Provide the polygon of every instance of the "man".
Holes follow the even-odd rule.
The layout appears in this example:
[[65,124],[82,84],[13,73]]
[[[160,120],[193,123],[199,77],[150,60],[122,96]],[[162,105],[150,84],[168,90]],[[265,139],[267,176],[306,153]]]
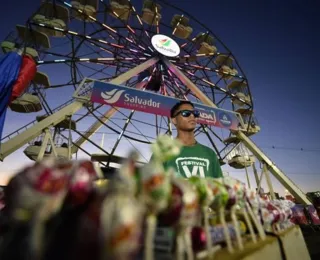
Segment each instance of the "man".
[[197,119],[200,114],[198,110],[194,110],[194,105],[188,101],[180,101],[171,108],[171,119],[177,130],[177,138],[183,145],[180,154],[171,160],[164,163],[164,167],[167,169],[169,167],[173,167],[180,176],[183,177],[188,178],[192,176],[209,177],[217,178],[222,177],[222,171],[217,156],[213,150],[208,147],[198,143],[195,139],[194,132],[197,123]]

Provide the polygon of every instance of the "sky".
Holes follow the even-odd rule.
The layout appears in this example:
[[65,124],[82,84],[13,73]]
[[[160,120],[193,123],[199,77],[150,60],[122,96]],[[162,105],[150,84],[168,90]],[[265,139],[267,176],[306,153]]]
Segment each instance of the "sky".
[[[301,1],[294,0],[290,1],[278,0],[263,1],[245,0],[221,0],[217,1],[205,0],[173,0],[172,3],[191,14],[208,27],[227,45],[239,62],[247,77],[254,101],[254,110],[262,131],[252,138],[256,143],[272,160],[283,171],[305,192],[320,190],[320,173],[318,163],[320,155],[319,118],[320,109],[318,107],[320,92],[318,85],[318,65],[320,58],[320,42],[318,13],[320,2],[315,0]],[[23,24],[39,5],[40,1],[30,0],[27,5],[21,0],[11,1],[3,0],[0,19],[0,39],[4,39],[17,23]],[[26,163],[30,163],[21,150],[9,156],[0,164],[0,174],[3,180],[9,177]],[[19,125],[18,119],[14,113],[8,112],[4,135]],[[244,179],[244,172],[227,169],[231,176]],[[275,189],[281,193],[285,190],[275,181]],[[51,103],[58,102],[57,97],[51,97]],[[53,75],[58,76],[60,72],[54,71]],[[250,170],[251,182],[253,184],[253,176]],[[27,115],[28,120],[33,115]]]

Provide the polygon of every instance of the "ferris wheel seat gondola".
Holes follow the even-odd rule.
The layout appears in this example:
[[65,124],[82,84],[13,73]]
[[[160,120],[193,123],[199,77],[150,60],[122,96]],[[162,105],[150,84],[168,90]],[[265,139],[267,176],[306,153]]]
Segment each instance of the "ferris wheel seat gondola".
[[20,113],[29,113],[38,112],[42,110],[42,105],[40,99],[37,95],[33,95],[29,93],[26,93],[19,97],[10,103],[12,104],[9,105],[12,111]]
[[[131,13],[131,8],[128,0],[111,0],[110,3],[111,15],[120,19],[126,21],[128,20]],[[114,11],[117,15],[117,16],[113,14]]]
[[[227,89],[237,97],[238,98],[232,98],[232,102],[237,105],[240,106],[244,106],[245,104],[246,103],[250,105],[252,104],[250,96],[246,94],[248,87],[247,83],[245,81],[235,80],[231,82],[231,83],[227,85]],[[243,100],[244,102],[240,101]]]
[[[64,30],[66,30],[67,27],[64,21],[60,19],[47,19],[45,16],[38,14],[33,17],[33,21],[37,23],[43,24],[47,26],[54,27]],[[51,36],[54,37],[64,37],[65,35],[65,33],[58,30],[42,27],[41,25],[37,26],[37,31],[41,32],[45,34],[49,37]]]
[[243,127],[239,127],[239,130],[243,131],[247,136],[249,136],[257,133],[260,132],[261,129],[259,125],[255,124],[251,124],[249,127],[248,123],[244,123]]
[[239,108],[235,110],[235,112],[240,114],[242,115],[249,116],[253,115],[253,110],[250,108]]
[[48,88],[50,87],[50,83],[48,75],[45,73],[37,71],[37,72],[33,80],[34,83],[38,85],[43,86],[43,87]]
[[236,136],[231,136],[227,138],[222,141],[226,144],[232,144],[230,143],[236,144],[240,142],[241,140]]
[[145,22],[146,24],[156,26],[160,21],[162,17],[161,14],[161,9],[162,7],[158,4],[151,0],[145,0],[143,4],[142,15],[141,20]]
[[228,161],[229,166],[230,166],[236,169],[242,169],[246,167],[250,167],[255,161],[255,157],[252,155],[236,155],[229,160]]
[[43,2],[41,5],[40,9],[38,10],[37,14],[43,15],[47,17],[50,17],[54,19],[58,19],[63,20],[66,24],[68,23],[70,19],[70,15],[69,10],[68,8],[62,5],[56,3],[48,2]]
[[200,45],[200,47],[198,51],[199,54],[204,54],[215,53],[217,52],[217,48],[216,47],[205,42],[202,42]]
[[214,61],[214,62],[217,66],[221,66],[225,65],[231,68],[233,67],[233,65],[234,59],[229,55],[223,54],[219,54]]
[[[23,151],[24,153],[30,160],[35,161],[36,161],[39,154],[40,153],[41,145],[37,145],[33,144],[35,145],[30,145]],[[68,150],[68,146],[66,147],[55,147],[58,157],[59,158],[64,159],[68,159],[69,152]],[[44,158],[54,156],[54,155],[53,151],[49,152],[46,151],[44,154]]]
[[48,36],[42,32],[40,32],[36,30],[31,30],[25,26],[21,25],[16,25],[16,27],[19,37],[20,38],[25,42],[31,43],[36,46],[41,46],[46,49],[48,49],[51,47],[50,42],[50,40]]
[[242,91],[246,90],[248,85],[247,85],[246,81],[236,80],[232,81],[229,85],[228,83],[227,88],[231,91],[240,92],[244,92]]
[[[1,48],[3,53],[7,53],[11,51],[17,51],[18,49],[15,43],[13,42],[7,41],[3,41],[1,44]],[[26,47],[25,50],[25,54],[32,56],[34,60],[38,59],[39,56],[38,53],[35,49],[28,47]]]
[[196,37],[196,41],[197,43],[201,43],[205,42],[209,44],[209,45],[213,45],[215,44],[215,40],[214,40],[213,36],[212,36],[207,33],[199,33]]
[[200,33],[196,36],[196,40],[195,41],[197,45],[199,45],[198,53],[203,54],[215,53],[217,52],[217,48],[214,45],[215,41],[213,37],[207,33]]
[[[91,16],[95,18],[98,6],[98,1],[92,1],[81,0],[77,1],[72,1],[71,4],[73,8],[78,9],[76,10],[72,9],[72,16],[76,19],[87,22],[93,22],[93,20],[88,16]],[[88,2],[92,3],[93,5],[88,4]],[[96,4],[94,3],[97,2]],[[82,11],[77,11],[80,10]]]
[[238,71],[236,69],[230,68],[230,67],[226,65],[222,65],[219,70],[218,73],[219,76],[227,80],[229,80],[233,78],[234,76],[238,75]]
[[189,22],[189,18],[186,17],[181,15],[176,14],[172,19],[171,24],[172,27],[174,31],[173,32],[174,35],[179,38],[183,39],[187,39],[192,34],[193,30],[193,28],[188,25]]
[[[245,94],[241,92],[239,92],[235,93],[235,94],[237,98],[232,98],[232,102],[237,105],[240,106],[244,106],[245,104],[246,103],[250,105],[252,104],[251,101],[250,96]],[[244,102],[240,101],[243,100]]]

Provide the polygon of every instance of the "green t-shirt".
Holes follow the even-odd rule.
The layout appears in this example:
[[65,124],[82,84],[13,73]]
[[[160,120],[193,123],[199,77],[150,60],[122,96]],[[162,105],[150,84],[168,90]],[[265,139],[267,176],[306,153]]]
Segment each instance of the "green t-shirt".
[[181,150],[180,154],[171,160],[164,163],[165,170],[169,168],[169,167],[173,167],[179,176],[186,178],[193,176],[199,176],[203,178],[207,177],[211,177],[216,178],[222,177],[222,173],[220,165],[217,156],[213,150],[206,146],[205,146],[198,143],[193,146],[183,146]]

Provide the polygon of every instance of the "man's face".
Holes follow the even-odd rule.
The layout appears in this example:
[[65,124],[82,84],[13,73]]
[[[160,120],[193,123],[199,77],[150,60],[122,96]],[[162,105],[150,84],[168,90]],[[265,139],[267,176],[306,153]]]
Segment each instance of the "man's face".
[[179,108],[175,113],[176,117],[172,118],[172,121],[175,126],[176,126],[177,130],[188,131],[194,131],[195,127],[196,127],[197,121],[193,114],[191,112],[191,115],[187,117],[184,117],[181,113],[181,111],[186,110],[194,111],[194,109],[191,105],[187,104],[184,104],[179,107]]

